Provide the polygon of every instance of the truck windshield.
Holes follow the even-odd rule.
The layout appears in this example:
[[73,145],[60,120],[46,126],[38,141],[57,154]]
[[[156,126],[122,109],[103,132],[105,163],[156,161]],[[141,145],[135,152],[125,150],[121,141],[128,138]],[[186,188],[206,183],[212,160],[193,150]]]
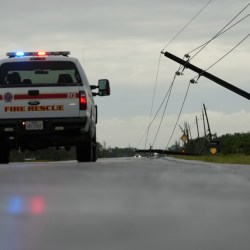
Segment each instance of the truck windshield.
[[81,84],[82,82],[78,70],[73,62],[65,61],[25,61],[23,62],[13,62],[5,63],[0,66],[0,85],[18,84],[19,85],[24,84],[22,85],[31,84],[57,85],[64,84],[62,85],[69,84]]

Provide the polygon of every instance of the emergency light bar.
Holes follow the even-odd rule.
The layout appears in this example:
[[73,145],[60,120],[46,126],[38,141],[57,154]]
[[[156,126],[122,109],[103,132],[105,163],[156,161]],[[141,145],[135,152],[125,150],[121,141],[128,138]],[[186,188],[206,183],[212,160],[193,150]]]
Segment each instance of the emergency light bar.
[[7,52],[6,55],[7,56],[11,58],[14,57],[32,56],[61,56],[59,55],[66,56],[67,56],[71,53],[68,51],[56,51],[48,52],[44,51],[32,52],[25,52],[20,51],[16,52]]

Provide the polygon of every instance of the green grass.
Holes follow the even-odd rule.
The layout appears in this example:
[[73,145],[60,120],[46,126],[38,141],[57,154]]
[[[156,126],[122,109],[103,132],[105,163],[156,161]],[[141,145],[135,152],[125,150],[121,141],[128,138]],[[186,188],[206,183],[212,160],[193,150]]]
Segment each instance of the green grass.
[[212,155],[196,156],[174,156],[177,158],[189,160],[195,160],[207,162],[219,163],[238,164],[245,164],[250,165],[250,155],[225,155],[220,154],[216,155]]

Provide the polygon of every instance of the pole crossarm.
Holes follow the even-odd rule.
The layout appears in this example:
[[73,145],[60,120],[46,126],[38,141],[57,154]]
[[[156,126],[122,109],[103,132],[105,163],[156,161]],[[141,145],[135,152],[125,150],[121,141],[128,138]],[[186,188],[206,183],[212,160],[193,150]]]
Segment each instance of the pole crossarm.
[[239,95],[250,100],[250,93],[247,92],[225,81],[215,76],[200,68],[199,68],[192,64],[188,61],[186,61],[168,52],[162,52],[166,57],[174,61],[195,72],[201,76],[203,76],[208,79],[220,85],[225,88],[226,88]]

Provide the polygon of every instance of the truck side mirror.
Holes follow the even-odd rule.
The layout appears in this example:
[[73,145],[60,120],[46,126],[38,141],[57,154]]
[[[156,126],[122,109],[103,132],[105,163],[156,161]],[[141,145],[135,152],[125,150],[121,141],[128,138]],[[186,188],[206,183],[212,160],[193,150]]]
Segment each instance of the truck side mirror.
[[102,79],[98,81],[98,87],[99,91],[98,95],[101,96],[106,96],[110,95],[110,87],[109,80],[105,79]]

